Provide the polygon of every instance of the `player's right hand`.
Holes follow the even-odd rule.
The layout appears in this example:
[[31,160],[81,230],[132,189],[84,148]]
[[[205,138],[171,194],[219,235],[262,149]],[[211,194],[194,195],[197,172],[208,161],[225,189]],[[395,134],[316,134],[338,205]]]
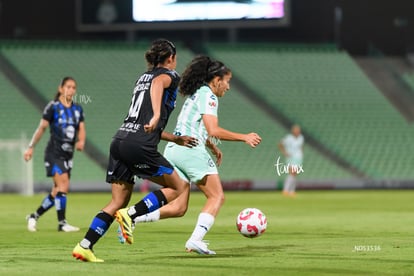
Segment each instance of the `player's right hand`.
[[33,153],[33,148],[28,148],[24,153],[24,160],[27,161],[31,160]]
[[250,133],[245,135],[245,143],[249,145],[253,148],[254,148],[258,145],[259,145],[262,139],[258,134],[254,133]]

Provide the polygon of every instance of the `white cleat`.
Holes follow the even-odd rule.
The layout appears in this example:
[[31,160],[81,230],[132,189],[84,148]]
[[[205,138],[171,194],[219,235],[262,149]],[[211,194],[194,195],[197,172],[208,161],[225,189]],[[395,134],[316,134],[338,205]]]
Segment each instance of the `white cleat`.
[[65,224],[63,224],[59,225],[58,230],[58,231],[67,232],[76,232],[80,230],[80,228],[75,226],[73,226],[69,224],[66,221]]
[[204,255],[216,255],[216,252],[208,249],[208,243],[207,243],[204,241],[188,240],[185,245],[187,253],[188,252],[192,252],[194,251],[199,254]]
[[36,228],[37,224],[37,220],[34,218],[30,216],[32,215],[27,215],[26,217],[27,223],[27,227],[28,231],[32,232],[36,232],[37,230]]

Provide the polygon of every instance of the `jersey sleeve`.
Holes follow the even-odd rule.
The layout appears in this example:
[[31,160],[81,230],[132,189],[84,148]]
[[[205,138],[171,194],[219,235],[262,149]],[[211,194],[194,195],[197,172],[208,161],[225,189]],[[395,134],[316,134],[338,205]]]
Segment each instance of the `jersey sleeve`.
[[84,122],[85,120],[83,109],[80,105],[79,107],[79,111],[80,115],[79,118],[79,122]]
[[50,101],[47,106],[44,108],[42,118],[50,123],[53,121],[53,117],[54,110],[53,105],[53,101]]
[[216,96],[214,94],[210,93],[200,93],[199,102],[199,106],[200,114],[202,115],[204,114],[213,115],[217,117],[218,105],[218,100]]
[[170,88],[176,89],[178,87],[180,79],[180,75],[175,71],[174,70],[170,70],[165,73],[170,76],[171,80]]

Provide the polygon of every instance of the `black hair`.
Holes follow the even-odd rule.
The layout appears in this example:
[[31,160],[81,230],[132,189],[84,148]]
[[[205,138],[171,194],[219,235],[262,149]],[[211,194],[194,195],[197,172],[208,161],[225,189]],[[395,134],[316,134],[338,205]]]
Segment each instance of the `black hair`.
[[150,69],[157,67],[157,65],[164,63],[167,58],[171,56],[175,56],[176,54],[176,48],[174,44],[170,41],[166,39],[158,39],[154,41],[153,40],[151,47],[145,54],[145,58],[147,62]]
[[[75,82],[76,83],[75,79],[73,77],[67,76],[63,78],[60,82],[59,87],[61,87],[65,85],[67,81],[70,81],[71,80]],[[60,92],[58,90],[54,97],[55,102],[56,101],[58,100],[60,96]]]
[[188,95],[192,95],[202,86],[208,83],[217,76],[221,79],[232,71],[225,65],[220,61],[211,59],[210,57],[202,55],[199,56],[195,57],[187,67],[182,75],[179,87],[180,94],[185,96]]

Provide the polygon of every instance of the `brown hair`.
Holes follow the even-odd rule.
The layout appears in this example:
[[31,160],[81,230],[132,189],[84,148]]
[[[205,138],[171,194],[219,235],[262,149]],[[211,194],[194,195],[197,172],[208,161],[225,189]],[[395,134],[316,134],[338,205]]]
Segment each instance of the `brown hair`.
[[[74,78],[69,76],[65,76],[67,77],[64,77],[61,81],[59,85],[59,87],[63,87],[66,83],[66,82],[71,80],[75,82],[76,82]],[[55,102],[56,101],[58,100],[60,96],[60,92],[58,90],[54,97]]]
[[168,40],[166,39],[158,39],[154,41],[153,40],[151,47],[145,54],[145,58],[147,62],[150,69],[157,67],[158,64],[160,64],[164,63],[166,59],[172,55],[175,56],[176,54],[176,48],[174,44]]

